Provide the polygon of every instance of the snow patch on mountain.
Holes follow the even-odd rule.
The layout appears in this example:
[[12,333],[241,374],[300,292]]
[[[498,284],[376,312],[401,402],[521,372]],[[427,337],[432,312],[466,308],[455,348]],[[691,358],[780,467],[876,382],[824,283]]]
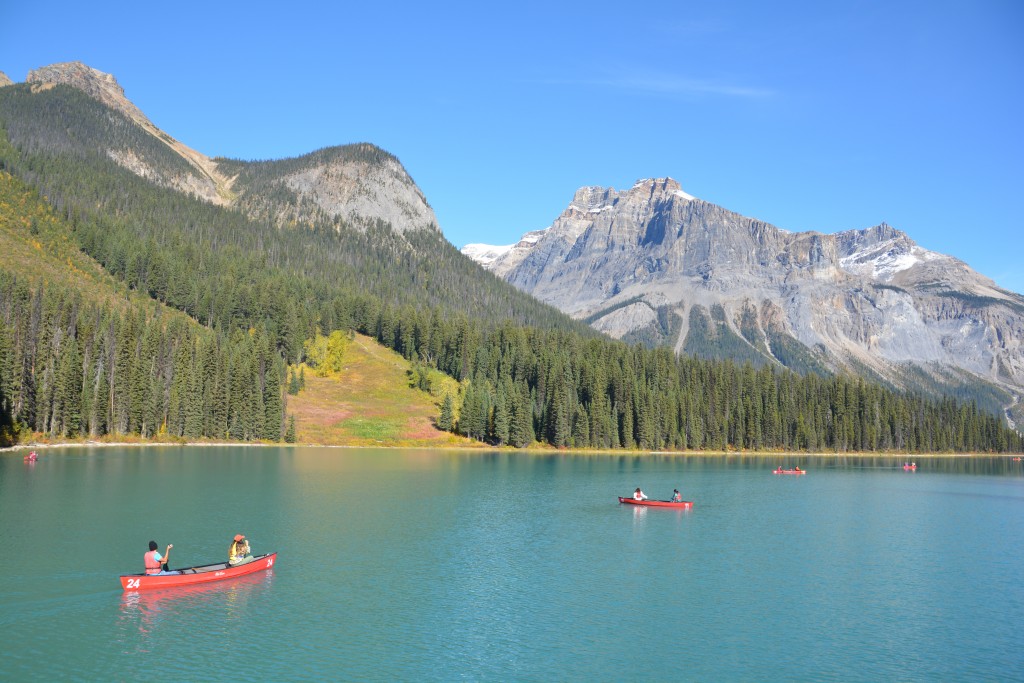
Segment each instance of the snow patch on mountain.
[[930,251],[916,245],[908,246],[905,239],[896,238],[866,247],[840,259],[840,266],[848,272],[885,282],[891,281],[896,274],[925,262],[943,258],[942,254]]
[[478,243],[471,243],[463,246],[460,251],[462,253],[486,268],[487,268],[496,260],[504,256],[515,246],[514,244],[504,245],[490,245]]

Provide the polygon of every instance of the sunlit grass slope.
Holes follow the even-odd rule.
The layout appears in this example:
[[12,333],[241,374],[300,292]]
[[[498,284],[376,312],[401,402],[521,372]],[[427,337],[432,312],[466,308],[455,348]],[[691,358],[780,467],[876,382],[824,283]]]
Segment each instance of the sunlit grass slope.
[[[100,303],[123,305],[128,297],[128,288],[105,272],[99,264],[78,249],[67,223],[58,217],[42,197],[4,171],[0,171],[0,268],[20,279],[34,284],[58,284],[81,292],[87,299]],[[145,300],[140,296],[136,296],[137,301]]]
[[342,372],[330,377],[318,377],[308,368],[304,368],[305,387],[298,395],[288,396],[287,414],[296,417],[296,442],[304,444],[356,446],[459,447],[483,447],[481,443],[438,430],[435,426],[440,400],[428,393],[410,386],[409,377],[410,363],[401,356],[363,335],[356,335],[346,348]]

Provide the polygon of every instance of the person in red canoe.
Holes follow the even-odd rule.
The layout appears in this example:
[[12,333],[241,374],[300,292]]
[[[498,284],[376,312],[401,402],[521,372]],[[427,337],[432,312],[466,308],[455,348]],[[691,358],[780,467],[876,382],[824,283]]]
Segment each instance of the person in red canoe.
[[674,489],[672,497],[670,498],[670,502],[682,502],[682,498],[680,493],[678,489]]
[[648,496],[642,492],[642,491],[638,486],[633,495],[634,500],[647,500]]
[[236,534],[229,548],[229,565],[234,566],[247,563],[253,560],[248,542],[245,536],[241,534]]
[[167,544],[163,557],[158,551],[158,546],[156,542],[151,540],[149,543],[149,550],[144,556],[145,575],[176,575],[182,573],[179,571],[170,571],[167,563],[169,556],[169,551],[173,548],[173,544]]

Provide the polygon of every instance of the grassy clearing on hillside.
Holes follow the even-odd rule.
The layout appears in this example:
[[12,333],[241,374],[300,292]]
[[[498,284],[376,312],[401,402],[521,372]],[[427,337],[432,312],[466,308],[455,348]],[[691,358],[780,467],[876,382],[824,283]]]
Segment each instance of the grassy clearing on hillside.
[[356,335],[346,348],[342,372],[330,377],[317,377],[310,368],[304,368],[305,388],[297,396],[288,396],[287,415],[295,415],[297,443],[304,444],[359,446],[377,446],[484,447],[480,443],[439,430],[433,425],[439,413],[439,402],[429,394],[409,386],[410,362],[366,336]]

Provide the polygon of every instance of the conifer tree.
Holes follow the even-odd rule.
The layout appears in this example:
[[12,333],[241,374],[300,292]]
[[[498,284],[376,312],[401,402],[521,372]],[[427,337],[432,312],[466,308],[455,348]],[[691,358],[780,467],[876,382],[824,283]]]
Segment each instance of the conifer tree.
[[452,431],[454,424],[454,414],[453,402],[451,394],[446,393],[437,423],[438,428],[443,431]]
[[511,381],[507,376],[502,378],[497,387],[496,392],[494,406],[494,431],[493,435],[495,442],[501,445],[508,444],[510,439],[511,413],[509,405],[509,400],[511,392]]
[[265,387],[263,395],[264,413],[264,422],[262,438],[275,442],[280,441],[282,437],[283,408],[282,395],[281,370],[280,366],[284,363],[282,358],[271,358],[266,374]]

